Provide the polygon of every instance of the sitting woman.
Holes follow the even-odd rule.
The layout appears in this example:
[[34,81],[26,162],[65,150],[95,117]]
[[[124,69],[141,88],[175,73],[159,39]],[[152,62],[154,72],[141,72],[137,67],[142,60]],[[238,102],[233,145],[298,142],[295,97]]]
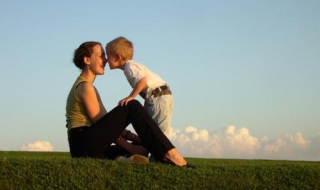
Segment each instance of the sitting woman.
[[[154,121],[148,114],[140,103],[136,100],[130,101],[127,105],[119,106],[108,112],[103,105],[97,89],[92,85],[97,75],[103,75],[106,63],[105,52],[99,42],[85,42],[78,47],[75,51],[73,61],[76,66],[81,69],[80,75],[76,80],[71,89],[67,99],[66,114],[70,152],[72,157],[88,157],[106,159],[110,154],[111,144],[115,143],[132,153],[142,155],[150,153],[157,160],[166,163],[183,167],[195,168],[184,159],[177,150],[163,133]],[[128,132],[124,129],[131,123],[137,134],[142,146],[128,143],[123,137]]]

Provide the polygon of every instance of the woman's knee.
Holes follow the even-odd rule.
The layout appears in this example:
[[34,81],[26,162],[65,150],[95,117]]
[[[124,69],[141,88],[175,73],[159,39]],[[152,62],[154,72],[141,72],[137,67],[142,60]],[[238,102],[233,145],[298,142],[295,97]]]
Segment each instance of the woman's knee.
[[135,99],[132,100],[128,102],[134,104],[140,104],[141,105],[139,101]]
[[132,106],[137,107],[135,106],[142,107],[141,103],[137,100],[134,99],[134,100],[129,101],[127,105],[128,106]]

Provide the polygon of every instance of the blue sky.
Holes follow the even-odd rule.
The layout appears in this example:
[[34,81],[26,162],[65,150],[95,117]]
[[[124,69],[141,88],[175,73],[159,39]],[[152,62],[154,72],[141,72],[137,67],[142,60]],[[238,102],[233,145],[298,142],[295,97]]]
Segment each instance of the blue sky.
[[[185,150],[186,155],[198,157],[245,157],[247,149],[237,155],[229,154],[225,151],[216,155],[217,146],[210,143],[212,154],[206,155],[197,151],[197,146],[208,144],[208,140],[199,140],[198,135],[210,140],[220,138],[219,145],[225,143],[221,139],[239,139],[237,135],[241,135],[245,139],[254,139],[256,145],[251,158],[300,159],[320,160],[320,150],[316,148],[316,154],[303,158],[295,156],[302,151],[311,150],[320,139],[320,1],[281,0],[259,1],[250,0],[210,1],[205,0],[193,1],[119,1],[115,2],[101,1],[72,1],[48,2],[42,1],[2,0],[0,4],[0,55],[2,70],[1,74],[0,113],[1,121],[0,150],[18,150],[34,142],[44,142],[51,144],[54,151],[68,151],[68,147],[65,124],[65,101],[71,86],[80,72],[72,63],[73,52],[82,42],[91,40],[99,41],[104,45],[109,41],[119,36],[125,36],[134,43],[135,51],[134,60],[141,62],[164,78],[169,84],[174,94],[175,106],[172,125],[175,136],[171,137],[184,154],[184,142],[177,137],[191,138],[195,150]],[[120,99],[128,95],[131,89],[121,70],[110,71],[107,67],[104,76],[97,77],[95,84],[107,109],[111,110]],[[282,147],[278,151],[285,150],[293,144],[297,145],[298,152],[286,155],[265,155],[268,147]],[[230,147],[219,146],[221,150],[232,150]],[[279,141],[286,143],[279,146]]]

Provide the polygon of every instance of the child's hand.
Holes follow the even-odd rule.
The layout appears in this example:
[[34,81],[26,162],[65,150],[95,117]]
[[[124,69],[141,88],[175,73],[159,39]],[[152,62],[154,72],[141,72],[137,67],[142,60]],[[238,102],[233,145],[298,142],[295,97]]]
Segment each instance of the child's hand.
[[120,106],[127,105],[128,102],[134,99],[135,98],[133,98],[129,96],[119,101],[118,105]]

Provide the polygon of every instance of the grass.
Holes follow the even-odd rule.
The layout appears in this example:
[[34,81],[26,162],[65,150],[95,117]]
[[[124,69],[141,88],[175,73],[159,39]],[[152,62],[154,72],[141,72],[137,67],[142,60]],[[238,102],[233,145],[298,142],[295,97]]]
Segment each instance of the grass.
[[257,189],[261,190],[266,189],[298,189],[296,190],[320,189],[320,162],[296,161],[256,160],[216,159],[185,158],[198,168],[194,170],[159,164],[140,165],[108,160],[84,159],[71,159],[69,153],[61,152],[22,152],[0,151],[0,188],[4,190],[15,189],[13,190],[24,189],[88,189],[92,190],[99,189],[128,189],[132,190],[137,189],[141,190],[162,189],[178,190],[191,189],[199,189],[203,190],[208,189],[219,189],[223,190],[234,189]]

